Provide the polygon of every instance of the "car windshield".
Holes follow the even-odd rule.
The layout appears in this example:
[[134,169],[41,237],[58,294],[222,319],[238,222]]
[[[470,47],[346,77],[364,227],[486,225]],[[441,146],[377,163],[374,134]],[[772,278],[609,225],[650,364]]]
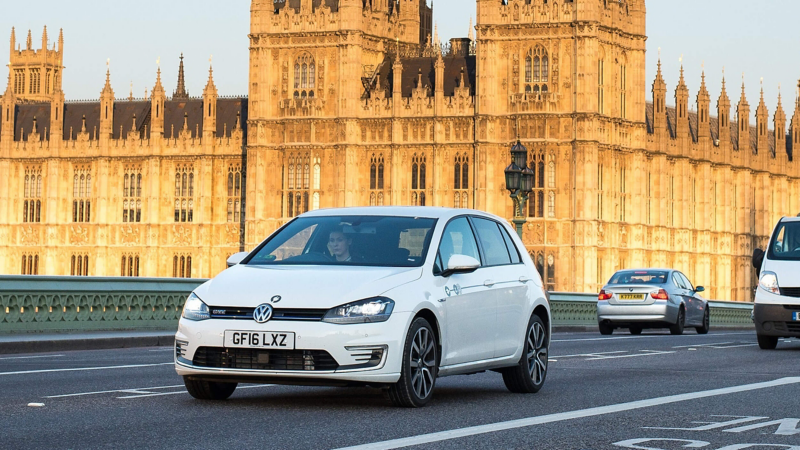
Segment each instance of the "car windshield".
[[242,263],[250,265],[340,265],[402,267],[419,267],[423,265],[436,220],[431,218],[376,216],[325,216],[321,217],[302,217],[291,222],[274,235]]
[[608,284],[613,285],[646,284],[664,284],[667,279],[667,271],[659,271],[641,270],[639,271],[621,271],[614,274]]
[[793,222],[780,222],[777,229],[773,236],[772,241],[769,248],[768,259],[777,260],[781,260],[800,261],[800,222],[793,221]]

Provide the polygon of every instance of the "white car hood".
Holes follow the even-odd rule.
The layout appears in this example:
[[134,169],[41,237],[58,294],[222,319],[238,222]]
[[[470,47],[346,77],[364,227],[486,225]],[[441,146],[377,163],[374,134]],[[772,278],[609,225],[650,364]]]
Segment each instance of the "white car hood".
[[792,287],[800,287],[800,261],[789,261],[765,259],[763,271],[767,271],[775,273],[777,276],[779,286],[783,288]]
[[195,293],[209,306],[235,307],[254,307],[269,301],[275,295],[282,296],[276,307],[289,308],[327,309],[350,302],[380,295],[392,289],[420,278],[422,274],[422,268],[404,268],[337,266],[261,266],[237,265],[226,270],[196,289]]

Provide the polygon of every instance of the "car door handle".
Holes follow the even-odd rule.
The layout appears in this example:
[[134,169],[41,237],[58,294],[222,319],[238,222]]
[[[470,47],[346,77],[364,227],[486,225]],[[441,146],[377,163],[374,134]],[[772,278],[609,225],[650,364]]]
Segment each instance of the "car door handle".
[[530,281],[530,278],[523,276],[522,275],[519,279],[519,282],[524,283],[528,283],[526,282]]
[[492,280],[487,280],[484,282],[484,286],[489,287],[491,287],[496,283]]

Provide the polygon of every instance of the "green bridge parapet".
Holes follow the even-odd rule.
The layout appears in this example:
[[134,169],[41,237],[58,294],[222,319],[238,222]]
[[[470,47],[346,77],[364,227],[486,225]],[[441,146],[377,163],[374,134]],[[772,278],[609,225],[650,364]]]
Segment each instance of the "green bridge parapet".
[[[207,280],[199,279],[104,277],[29,276],[0,276],[0,333],[16,333],[57,332],[100,330],[168,330],[175,329],[188,293]],[[552,292],[550,298],[554,326],[577,326],[592,327],[597,325],[597,294]],[[752,327],[751,315],[753,303],[711,301],[711,328]]]

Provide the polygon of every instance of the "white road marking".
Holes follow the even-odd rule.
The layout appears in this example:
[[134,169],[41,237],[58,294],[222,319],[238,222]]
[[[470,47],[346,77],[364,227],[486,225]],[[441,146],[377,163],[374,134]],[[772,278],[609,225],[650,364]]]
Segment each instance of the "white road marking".
[[149,367],[167,365],[174,365],[174,362],[170,362],[166,363],[146,364],[129,365],[113,366],[91,367],[75,368],[53,369],[32,370],[26,371],[0,372],[0,376],[7,375],[16,375],[27,374],[44,373],[59,372],[78,371],[101,370],[113,369],[136,368]]
[[79,396],[92,395],[108,393],[126,392],[145,391],[153,390],[158,389],[166,389],[170,388],[185,387],[182,383],[181,385],[162,386],[154,387],[137,388],[129,389],[110,390],[78,393],[57,395],[42,397],[45,398],[57,398]]
[[579,410],[520,419],[431,433],[343,448],[337,450],[372,450],[393,449],[444,441],[483,434],[575,419],[599,416],[633,410],[687,401],[795,384],[800,384],[800,377],[787,377],[771,381],[729,387],[668,396]]
[[46,405],[43,403],[28,403],[27,406],[30,407],[43,407]]
[[172,351],[174,350],[173,347],[168,347],[166,348],[162,348],[152,349],[148,350],[151,352],[168,351]]
[[47,358],[62,357],[66,355],[60,354],[58,355],[50,355],[32,356],[28,356],[6,357],[0,357],[0,360],[21,359]]
[[583,354],[565,355],[561,355],[555,356],[558,358],[562,358],[583,357],[590,357],[607,354],[612,354],[625,353],[625,351],[613,351],[611,352],[603,352],[589,353]]
[[[184,390],[176,392],[156,393],[140,395],[127,396],[117,397],[119,399],[131,399],[147,397],[159,396],[179,394],[188,394],[188,392]],[[245,386],[237,387],[237,390],[244,389],[264,387],[269,386],[274,386],[271,384],[263,384],[261,385]]]
[[629,358],[636,357],[646,356],[663,355],[677,353],[674,351],[660,351],[644,350],[640,350],[643,352],[648,352],[646,353],[633,354],[625,355],[619,355],[601,356],[593,358],[588,359],[585,361],[591,361],[609,359]]
[[569,342],[592,341],[620,340],[627,339],[663,338],[673,339],[683,337],[716,336],[746,335],[750,335],[753,333],[720,333],[718,334],[697,335],[689,334],[681,335],[677,336],[668,334],[658,335],[649,335],[627,336],[612,337],[592,338],[563,339],[553,340],[550,342]]
[[700,344],[694,345],[674,346],[671,348],[676,349],[683,348],[694,347],[692,348],[699,347],[713,346],[720,345],[732,344],[735,342],[722,342],[720,343],[716,343]]

